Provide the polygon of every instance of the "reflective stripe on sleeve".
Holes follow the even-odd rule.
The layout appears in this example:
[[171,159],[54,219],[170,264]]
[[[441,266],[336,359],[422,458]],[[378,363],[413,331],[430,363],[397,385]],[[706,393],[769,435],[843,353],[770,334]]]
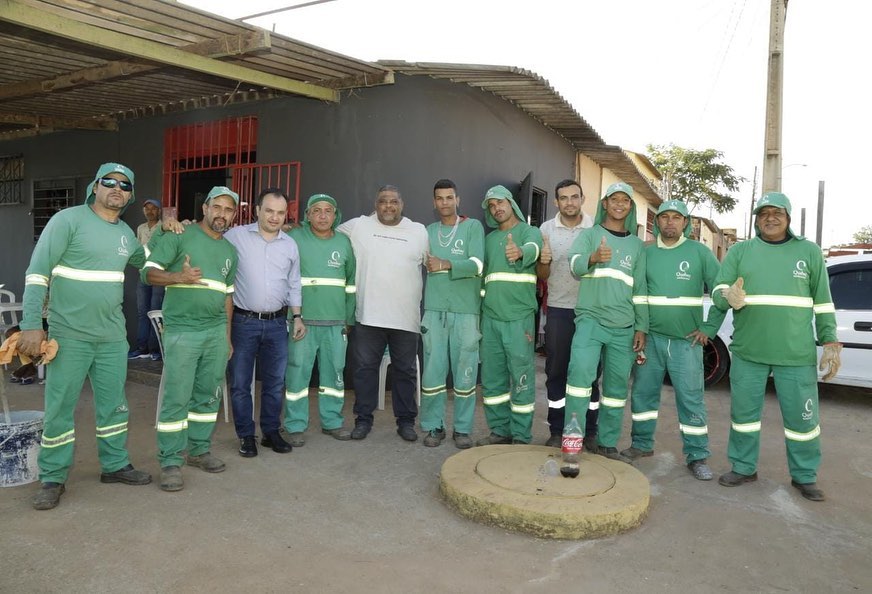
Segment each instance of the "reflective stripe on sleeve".
[[157,425],[157,431],[166,433],[177,432],[185,430],[188,428],[188,419],[172,422],[159,422]]
[[578,387],[567,384],[565,392],[568,396],[585,398],[585,396],[589,398],[592,392],[592,388],[588,387],[589,388]]
[[814,306],[812,297],[802,297],[783,295],[746,295],[745,300],[746,305],[765,305],[786,307],[809,308]]
[[144,268],[154,268],[158,270],[165,270],[165,268],[161,265],[155,262],[151,261],[147,261],[143,267]]
[[703,305],[703,297],[676,297],[654,296],[647,296],[647,302],[649,305],[668,306],[699,306]]
[[346,294],[356,294],[357,290],[355,285],[346,285],[345,290]]
[[213,413],[202,413],[188,412],[188,421],[193,422],[208,423],[217,421],[218,412],[217,411]]
[[648,297],[644,296],[632,296],[632,301],[634,305],[643,305],[648,303]]
[[479,259],[475,257],[470,257],[469,260],[473,261],[476,265],[477,271],[476,276],[480,276],[482,274],[483,270],[483,262]]
[[540,249],[538,245],[534,242],[525,242],[524,247],[528,245],[532,245],[535,249],[536,250],[536,254],[534,260],[538,260],[539,258],[540,253]]
[[511,412],[515,413],[524,414],[533,414],[534,410],[535,403],[523,404],[519,404],[511,403],[510,408]]
[[625,406],[626,402],[626,398],[622,399],[618,398],[614,398],[602,396],[600,400],[600,404],[607,407],[612,408],[621,408]]
[[815,314],[830,313],[835,313],[835,309],[834,304],[830,302],[831,303],[815,304],[813,310]]
[[25,285],[35,285],[48,286],[48,277],[38,274],[30,274],[25,276]]

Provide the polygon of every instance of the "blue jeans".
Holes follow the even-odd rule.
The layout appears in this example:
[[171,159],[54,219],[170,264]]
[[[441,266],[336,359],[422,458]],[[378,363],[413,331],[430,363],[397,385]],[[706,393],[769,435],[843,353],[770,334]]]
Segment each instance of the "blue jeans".
[[390,355],[392,372],[391,389],[393,411],[398,425],[414,424],[417,416],[416,391],[416,362],[418,351],[419,335],[413,332],[395,329],[367,326],[359,323],[354,326],[352,338],[353,351],[355,356],[354,382],[355,400],[353,411],[356,416],[356,424],[367,424],[371,426],[373,422],[373,414],[378,402],[378,378],[379,368],[387,346]]
[[288,354],[288,332],[287,321],[283,316],[270,320],[262,320],[234,311],[232,322],[231,337],[234,352],[228,365],[231,378],[231,397],[235,428],[239,438],[255,435],[255,425],[253,417],[253,398],[251,387],[255,361],[259,361],[259,369],[261,380],[261,399],[260,426],[263,434],[278,432],[280,427],[280,418],[284,400],[284,383]]
[[147,315],[150,310],[161,310],[165,291],[165,287],[151,286],[139,281],[137,289],[137,313],[138,329],[136,343],[133,350],[137,350],[144,353],[160,353],[158,341]]

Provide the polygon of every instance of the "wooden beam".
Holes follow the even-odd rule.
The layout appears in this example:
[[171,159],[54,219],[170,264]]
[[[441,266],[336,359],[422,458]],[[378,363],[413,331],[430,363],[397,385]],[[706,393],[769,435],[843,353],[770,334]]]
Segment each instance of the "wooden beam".
[[239,65],[222,62],[214,59],[189,53],[181,49],[156,42],[119,33],[111,29],[105,29],[55,15],[26,4],[18,0],[0,0],[0,20],[50,35],[57,36],[95,47],[141,58],[146,60],[236,81],[279,90],[308,97],[335,102],[339,100],[339,93],[335,90],[262,72]]
[[[0,100],[4,100],[34,96],[61,90],[65,90],[142,73],[159,70],[162,66],[126,61],[114,61],[101,65],[78,70],[47,79],[28,81],[0,86]],[[239,35],[224,35],[218,38],[178,48],[189,53],[216,58],[261,53],[271,49],[271,39],[268,31],[262,30]]]
[[93,130],[114,131],[118,131],[118,122],[113,118],[95,118],[73,119],[6,113],[0,113],[0,124],[17,124],[29,126],[36,128],[61,129],[76,129]]
[[382,72],[370,73],[353,76],[349,76],[337,79],[328,80],[323,82],[324,85],[334,89],[340,89],[359,88],[383,85],[394,84],[394,75],[392,71],[384,71]]

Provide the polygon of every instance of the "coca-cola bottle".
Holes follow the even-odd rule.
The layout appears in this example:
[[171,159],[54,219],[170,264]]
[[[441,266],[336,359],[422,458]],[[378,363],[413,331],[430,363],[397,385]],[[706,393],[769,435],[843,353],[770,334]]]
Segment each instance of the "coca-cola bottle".
[[574,478],[579,475],[579,459],[582,448],[583,441],[583,437],[576,413],[572,413],[572,417],[568,423],[564,427],[562,438],[562,465],[560,469],[561,474],[565,477]]

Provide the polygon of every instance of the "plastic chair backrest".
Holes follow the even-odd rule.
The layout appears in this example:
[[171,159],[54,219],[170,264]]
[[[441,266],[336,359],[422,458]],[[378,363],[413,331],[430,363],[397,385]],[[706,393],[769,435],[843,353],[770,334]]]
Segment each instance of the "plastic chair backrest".
[[148,316],[157,338],[162,359],[164,356],[163,347],[162,343],[163,323],[162,310],[152,310],[147,313]]

